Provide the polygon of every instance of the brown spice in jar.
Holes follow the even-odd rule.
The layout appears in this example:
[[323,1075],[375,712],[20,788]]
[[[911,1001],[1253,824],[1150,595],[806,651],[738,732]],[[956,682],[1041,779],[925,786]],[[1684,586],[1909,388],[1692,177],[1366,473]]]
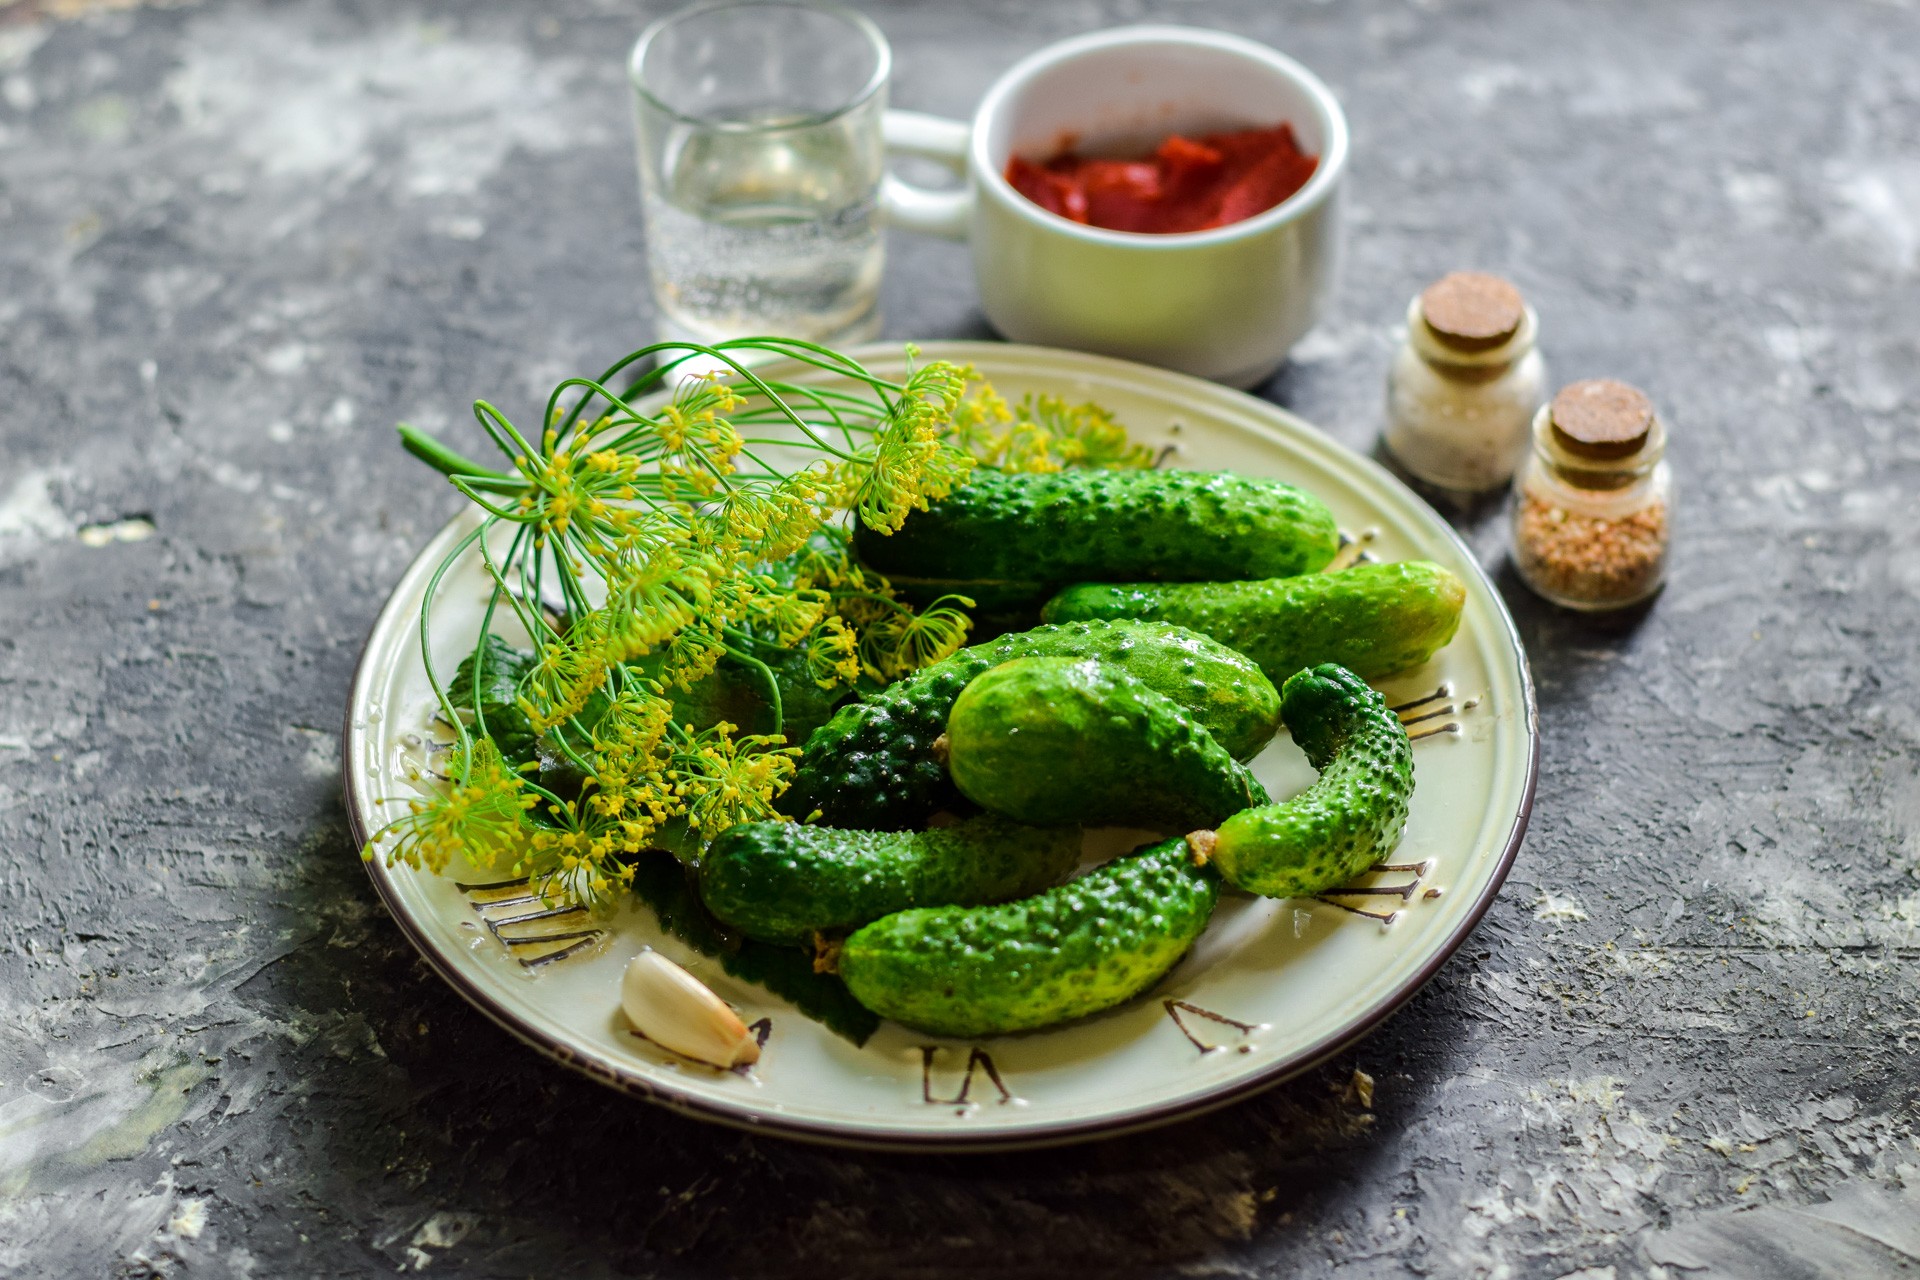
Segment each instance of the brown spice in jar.
[[1529,494],[1523,498],[1515,529],[1515,544],[1523,573],[1550,595],[1587,603],[1628,603],[1649,593],[1660,577],[1668,540],[1666,504],[1657,502],[1617,519],[1579,515]]

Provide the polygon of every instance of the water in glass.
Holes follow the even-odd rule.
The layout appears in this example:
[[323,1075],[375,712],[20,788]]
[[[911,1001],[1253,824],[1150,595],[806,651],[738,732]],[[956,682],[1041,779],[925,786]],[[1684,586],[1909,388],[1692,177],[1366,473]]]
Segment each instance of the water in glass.
[[826,0],[718,0],[663,19],[642,36],[631,59],[650,275],[665,336],[705,341],[768,334],[839,344],[866,340],[879,330],[877,299],[883,259],[877,200],[885,163],[881,129],[890,59],[884,38],[867,18]]
[[693,132],[669,159],[661,181],[644,192],[655,298],[668,321],[704,341],[769,332],[814,340],[857,341],[872,337],[878,326],[877,299],[883,259],[871,144],[834,125],[782,129],[779,119],[757,119],[747,129]]

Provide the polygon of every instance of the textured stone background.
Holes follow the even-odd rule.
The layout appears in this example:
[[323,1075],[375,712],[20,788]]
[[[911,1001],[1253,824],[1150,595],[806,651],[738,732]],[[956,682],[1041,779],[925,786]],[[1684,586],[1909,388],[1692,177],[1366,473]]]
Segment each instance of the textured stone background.
[[[1148,15],[1245,31],[1294,52],[1333,82],[1355,125],[1349,266],[1335,312],[1265,392],[1362,450],[1374,439],[1392,324],[1423,280],[1462,264],[1507,271],[1538,305],[1558,376],[1620,375],[1647,387],[1672,420],[1684,500],[1672,586],[1638,623],[1595,624],[1537,605],[1502,571],[1540,682],[1546,758],[1532,834],[1501,900],[1453,964],[1382,1031],[1324,1070],[1221,1114],[1140,1138],[1042,1155],[934,1160],[833,1154],[684,1122],[554,1070],[463,1006],[418,963],[376,902],[343,829],[334,738],[355,653],[387,588],[457,499],[397,451],[390,425],[405,418],[469,443],[475,395],[527,410],[557,376],[600,366],[649,332],[620,53],[652,10],[625,1],[347,0],[130,9],[129,0],[31,0],[0,8],[0,1273],[24,1275],[354,1275],[405,1268],[464,1275],[931,1276],[981,1272],[1543,1277],[1880,1276],[1920,1266],[1920,656],[1920,18],[1910,4],[1361,2],[869,4],[899,50],[898,104],[958,114],[1016,54],[1057,36]],[[886,290],[893,336],[980,334],[962,249],[899,238]],[[1467,526],[1491,566],[1503,557],[1497,517]],[[1379,1081],[1372,1111],[1341,1092],[1356,1066]]]

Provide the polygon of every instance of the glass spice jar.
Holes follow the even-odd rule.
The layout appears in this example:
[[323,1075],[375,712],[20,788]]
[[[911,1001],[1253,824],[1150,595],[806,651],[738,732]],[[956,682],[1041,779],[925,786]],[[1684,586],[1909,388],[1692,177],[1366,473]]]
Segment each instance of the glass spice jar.
[[1435,282],[1409,302],[1406,339],[1388,369],[1385,447],[1409,474],[1428,485],[1468,498],[1506,485],[1526,448],[1529,426],[1546,393],[1546,368],[1536,347],[1537,317],[1514,286],[1496,275],[1457,271]]
[[1662,586],[1668,557],[1671,475],[1664,457],[1667,432],[1646,395],[1636,388],[1607,378],[1570,383],[1535,415],[1531,450],[1515,479],[1512,524],[1513,561],[1522,579],[1543,598],[1573,609],[1596,611],[1628,606],[1647,599]]

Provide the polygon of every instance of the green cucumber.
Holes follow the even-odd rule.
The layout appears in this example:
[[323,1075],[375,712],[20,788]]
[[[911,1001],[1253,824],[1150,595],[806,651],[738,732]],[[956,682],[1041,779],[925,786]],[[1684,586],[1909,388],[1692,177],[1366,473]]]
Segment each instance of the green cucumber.
[[727,975],[760,984],[857,1046],[866,1043],[880,1020],[851,996],[837,975],[817,970],[814,949],[777,945],[739,936],[721,925],[701,903],[691,870],[672,854],[661,850],[644,850],[632,859],[634,896],[653,910],[662,930],[707,956],[716,958]]
[[1279,577],[1323,568],[1337,551],[1339,531],[1331,514],[1317,498],[1283,482],[1221,473],[1145,470],[1070,470],[1047,473],[1012,473],[978,469],[963,488],[915,513],[891,536],[862,527],[855,531],[855,547],[863,562],[891,576],[944,580],[956,591],[993,595],[996,609],[1013,608],[1021,584],[1034,584],[1026,599],[1036,604],[1047,596],[1046,585],[1098,579],[1192,581]]
[[838,971],[857,1001],[874,1012],[921,1030],[954,1037],[996,1034],[1050,1025],[1113,1007],[1153,985],[1183,957],[1207,925],[1220,893],[1218,878],[1195,862],[1184,842],[1174,838],[1113,861],[1083,877],[1027,899],[990,907],[917,909],[884,917],[849,936],[839,954]]
[[974,679],[958,697],[948,719],[948,767],[961,794],[990,812],[1027,823],[1137,826],[1179,831],[1217,823],[1245,808],[1269,802],[1262,786],[1177,704],[1121,669],[1090,660],[1032,656],[997,666]]
[[1013,580],[974,578],[944,578],[924,577],[894,572],[886,575],[887,582],[907,601],[922,606],[951,595],[962,596],[974,602],[968,612],[977,619],[981,615],[1025,614],[1031,617],[1054,590],[1053,584],[1035,580]]
[[1275,898],[1308,897],[1346,883],[1390,853],[1404,831],[1414,779],[1411,745],[1403,725],[1381,696],[1351,671],[1331,663],[1292,675],[1282,687],[1283,713],[1288,728],[1321,776],[1309,789],[1285,802],[1239,812],[1212,832],[1197,832],[1189,838],[1196,852],[1207,858],[1230,884],[1249,892]]
[[1365,564],[1335,572],[1266,580],[1175,584],[1084,584],[1066,588],[1047,603],[1041,614],[1046,622],[1135,619],[1175,623],[1207,635],[1253,659],[1276,683],[1306,666],[1331,662],[1347,667],[1365,679],[1379,679],[1422,664],[1455,636],[1465,601],[1465,586],[1454,573],[1426,560],[1386,564]]
[[1120,621],[1041,627],[972,646],[841,709],[807,741],[791,786],[777,801],[782,812],[803,820],[816,813],[826,825],[880,829],[919,827],[933,812],[963,803],[934,744],[945,731],[949,712],[964,686],[984,671],[1015,658],[1038,656],[1093,658],[1118,667],[1175,701],[1237,759],[1251,758],[1271,737],[1278,722],[1278,695],[1271,682],[1246,657],[1186,629],[1161,623]]
[[842,931],[907,908],[988,903],[1024,896],[1059,882],[1078,864],[1081,842],[1078,830],[1040,830],[984,815],[946,828],[919,832],[852,831],[786,822],[759,822],[734,825],[715,838],[700,863],[700,896],[716,917],[752,937],[775,942],[801,942],[816,933]]

